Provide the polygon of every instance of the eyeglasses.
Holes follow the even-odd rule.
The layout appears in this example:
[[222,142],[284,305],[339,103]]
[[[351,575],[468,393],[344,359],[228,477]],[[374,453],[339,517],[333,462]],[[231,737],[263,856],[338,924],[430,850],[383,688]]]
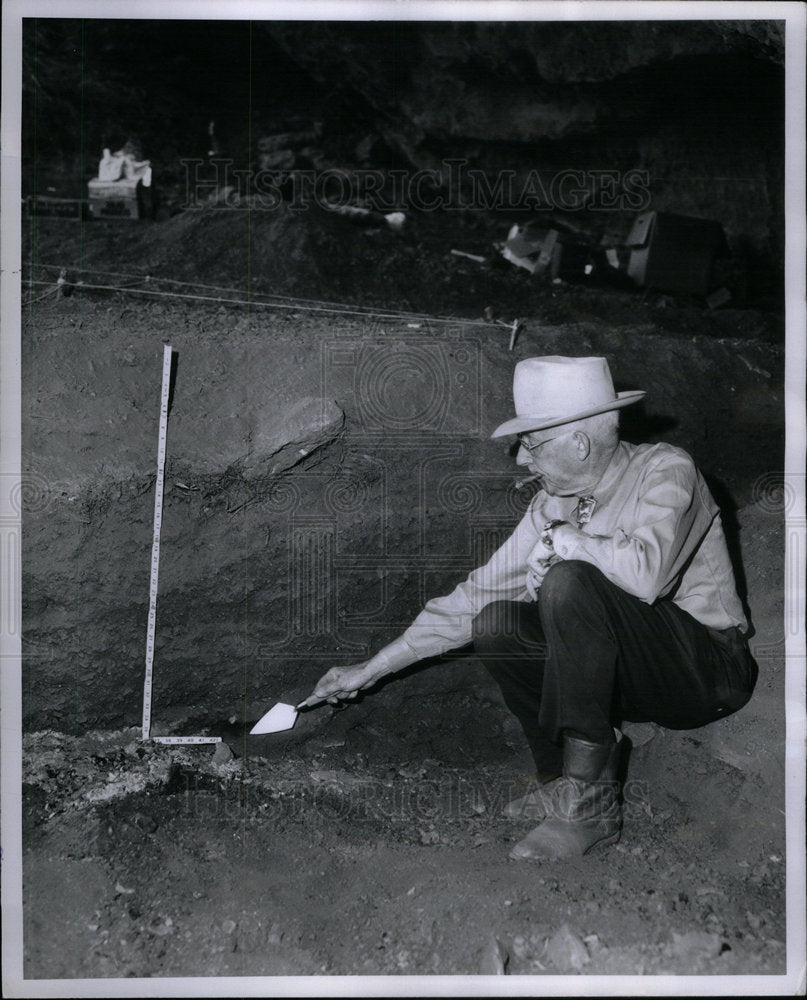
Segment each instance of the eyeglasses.
[[519,435],[519,444],[533,457],[535,457],[535,453],[546,444],[556,439],[556,437],[545,440],[537,444],[532,444],[527,441],[525,435]]

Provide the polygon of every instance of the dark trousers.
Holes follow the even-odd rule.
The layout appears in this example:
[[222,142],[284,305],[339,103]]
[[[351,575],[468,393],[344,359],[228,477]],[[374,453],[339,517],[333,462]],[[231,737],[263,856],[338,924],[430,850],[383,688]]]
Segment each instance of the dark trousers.
[[613,743],[613,728],[622,721],[653,722],[670,729],[697,728],[737,710],[749,700],[757,678],[757,667],[738,628],[722,632],[708,628],[667,599],[650,606],[611,583],[597,568],[580,560],[556,562],[544,577],[537,603],[493,602],[474,619],[474,652],[500,685],[507,706],[521,722],[539,772],[546,776],[561,773],[561,738],[565,731],[596,743]]

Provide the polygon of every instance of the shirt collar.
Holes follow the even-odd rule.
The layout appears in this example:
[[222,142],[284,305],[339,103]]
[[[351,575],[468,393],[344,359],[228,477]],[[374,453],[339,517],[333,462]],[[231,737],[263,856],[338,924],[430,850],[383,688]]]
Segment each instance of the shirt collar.
[[578,495],[579,496],[593,496],[599,504],[606,504],[612,498],[621,479],[630,461],[631,446],[626,442],[620,441],[605,472],[594,488]]

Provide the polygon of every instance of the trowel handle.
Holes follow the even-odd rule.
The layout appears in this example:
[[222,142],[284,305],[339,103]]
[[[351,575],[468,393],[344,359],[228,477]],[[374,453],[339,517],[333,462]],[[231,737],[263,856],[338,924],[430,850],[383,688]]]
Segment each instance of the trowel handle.
[[311,707],[326,700],[325,698],[314,696],[316,695],[312,695],[303,701],[295,706],[298,711],[302,709]]

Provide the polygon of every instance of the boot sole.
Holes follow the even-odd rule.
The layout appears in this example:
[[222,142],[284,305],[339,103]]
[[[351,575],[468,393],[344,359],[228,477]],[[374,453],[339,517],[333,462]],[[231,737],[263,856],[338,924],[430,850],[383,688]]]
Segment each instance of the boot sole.
[[619,842],[621,835],[621,830],[615,833],[603,838],[590,846],[580,854],[574,854],[562,855],[558,857],[546,856],[528,856],[516,855],[510,852],[508,856],[511,860],[522,862],[527,861],[537,862],[556,861],[564,860],[564,859],[584,856],[600,847],[604,847]]
[[621,831],[617,831],[617,832],[596,842],[596,843],[592,845],[583,852],[583,856],[601,846],[606,846],[619,842],[621,835]]

